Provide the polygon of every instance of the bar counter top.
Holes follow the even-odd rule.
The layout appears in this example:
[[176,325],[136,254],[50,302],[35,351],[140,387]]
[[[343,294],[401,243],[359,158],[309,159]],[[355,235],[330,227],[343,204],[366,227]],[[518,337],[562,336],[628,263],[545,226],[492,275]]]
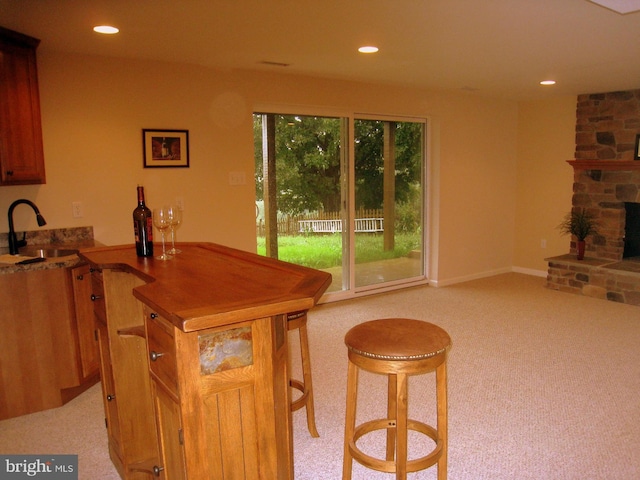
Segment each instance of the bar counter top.
[[133,289],[133,295],[185,332],[242,322],[247,320],[313,308],[331,282],[331,274],[212,243],[181,243],[176,245],[182,252],[165,261],[150,257],[137,257],[134,245],[92,248],[80,250],[79,257],[98,269],[115,269],[134,274],[147,283]]

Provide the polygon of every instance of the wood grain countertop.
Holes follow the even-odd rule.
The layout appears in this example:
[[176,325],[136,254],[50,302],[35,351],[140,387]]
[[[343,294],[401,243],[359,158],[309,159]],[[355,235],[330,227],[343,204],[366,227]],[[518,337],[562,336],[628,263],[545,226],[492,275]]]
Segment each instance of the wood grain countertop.
[[301,310],[305,310],[314,306],[331,283],[331,275],[325,272],[284,262],[212,243],[180,243],[179,247],[182,251],[170,260],[162,261],[152,257],[137,257],[134,245],[84,249],[79,253],[79,257],[100,270],[111,269],[128,272],[144,280],[145,284],[133,289],[133,295],[183,331],[188,332]]

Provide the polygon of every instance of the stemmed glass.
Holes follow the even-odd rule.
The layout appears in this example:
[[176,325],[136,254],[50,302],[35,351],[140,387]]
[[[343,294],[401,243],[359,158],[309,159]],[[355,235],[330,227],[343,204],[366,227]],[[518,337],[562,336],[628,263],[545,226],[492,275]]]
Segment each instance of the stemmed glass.
[[182,221],[182,210],[176,205],[170,205],[168,208],[168,212],[170,223],[171,237],[171,241],[172,247],[169,251],[170,254],[176,254],[181,253],[181,250],[175,247],[175,230],[178,228]]
[[153,222],[156,228],[160,231],[162,240],[162,251],[163,249],[162,255],[154,257],[160,260],[168,260],[174,257],[170,256],[172,255],[167,254],[165,244],[165,231],[171,227],[169,215],[169,208],[165,206],[161,208],[157,208],[153,209]]

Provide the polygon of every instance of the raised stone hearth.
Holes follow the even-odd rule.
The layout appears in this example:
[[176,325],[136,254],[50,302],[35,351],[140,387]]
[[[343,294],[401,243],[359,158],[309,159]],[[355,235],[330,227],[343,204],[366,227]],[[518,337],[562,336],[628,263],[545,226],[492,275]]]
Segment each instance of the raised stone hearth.
[[546,259],[549,263],[547,282],[548,288],[565,292],[577,294],[623,303],[640,306],[640,259],[611,262],[611,260],[591,258],[586,258],[580,261],[576,259],[576,255],[564,255]]

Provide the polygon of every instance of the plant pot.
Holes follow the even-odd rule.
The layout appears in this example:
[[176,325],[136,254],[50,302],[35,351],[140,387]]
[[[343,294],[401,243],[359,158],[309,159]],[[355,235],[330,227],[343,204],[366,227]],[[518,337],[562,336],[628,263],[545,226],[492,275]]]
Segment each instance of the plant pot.
[[576,244],[577,254],[577,258],[578,260],[582,260],[584,259],[585,249],[585,241],[583,240],[581,241],[577,241]]

